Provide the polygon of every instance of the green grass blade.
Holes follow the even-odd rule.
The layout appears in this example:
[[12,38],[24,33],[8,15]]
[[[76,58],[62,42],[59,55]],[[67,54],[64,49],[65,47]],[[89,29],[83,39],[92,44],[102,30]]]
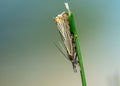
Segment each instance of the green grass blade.
[[79,42],[76,29],[74,21],[74,18],[72,12],[70,10],[68,5],[67,7],[68,3],[66,6],[66,7],[68,10],[69,14],[69,18],[70,30],[73,35],[75,42],[76,50],[78,57],[79,64],[80,68],[80,72],[82,84],[82,86],[86,86],[86,80],[84,70],[82,59],[82,55],[81,54]]

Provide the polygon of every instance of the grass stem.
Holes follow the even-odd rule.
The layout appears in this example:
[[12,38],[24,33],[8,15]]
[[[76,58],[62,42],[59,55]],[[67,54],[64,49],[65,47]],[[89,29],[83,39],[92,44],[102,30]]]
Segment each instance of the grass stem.
[[65,3],[65,5],[68,10],[69,16],[69,20],[70,30],[73,35],[75,42],[76,50],[78,57],[79,64],[80,68],[80,72],[81,78],[82,86],[86,86],[86,81],[84,69],[82,58],[82,55],[81,54],[79,42],[76,29],[74,21],[74,18],[72,12],[71,12],[67,3]]

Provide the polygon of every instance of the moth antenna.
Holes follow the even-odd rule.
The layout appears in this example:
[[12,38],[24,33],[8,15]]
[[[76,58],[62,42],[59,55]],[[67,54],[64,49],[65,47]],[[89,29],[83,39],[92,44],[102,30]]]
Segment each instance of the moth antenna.
[[66,59],[70,61],[68,57],[64,52],[65,51],[61,51],[63,50],[54,42],[55,45],[58,50],[64,55]]

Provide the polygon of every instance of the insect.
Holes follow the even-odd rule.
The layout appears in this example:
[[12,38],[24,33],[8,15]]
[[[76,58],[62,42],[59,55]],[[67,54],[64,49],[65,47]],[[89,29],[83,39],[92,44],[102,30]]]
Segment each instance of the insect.
[[70,31],[70,27],[68,17],[68,13],[64,12],[62,12],[62,13],[57,16],[56,16],[54,20],[57,25],[61,38],[64,46],[67,53],[67,56],[70,61],[72,64],[74,72],[77,72],[76,66],[78,63],[76,49],[73,35]]

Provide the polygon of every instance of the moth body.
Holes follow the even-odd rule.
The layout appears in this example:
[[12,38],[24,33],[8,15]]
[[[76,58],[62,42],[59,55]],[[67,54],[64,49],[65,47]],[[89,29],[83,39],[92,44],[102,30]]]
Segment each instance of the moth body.
[[76,49],[73,35],[70,30],[70,27],[68,17],[68,13],[62,12],[64,13],[62,13],[55,17],[55,19],[54,19],[56,24],[57,24],[58,29],[62,40],[66,51],[67,53],[68,58],[71,62],[72,63],[74,72],[77,72],[76,66],[78,63]]

